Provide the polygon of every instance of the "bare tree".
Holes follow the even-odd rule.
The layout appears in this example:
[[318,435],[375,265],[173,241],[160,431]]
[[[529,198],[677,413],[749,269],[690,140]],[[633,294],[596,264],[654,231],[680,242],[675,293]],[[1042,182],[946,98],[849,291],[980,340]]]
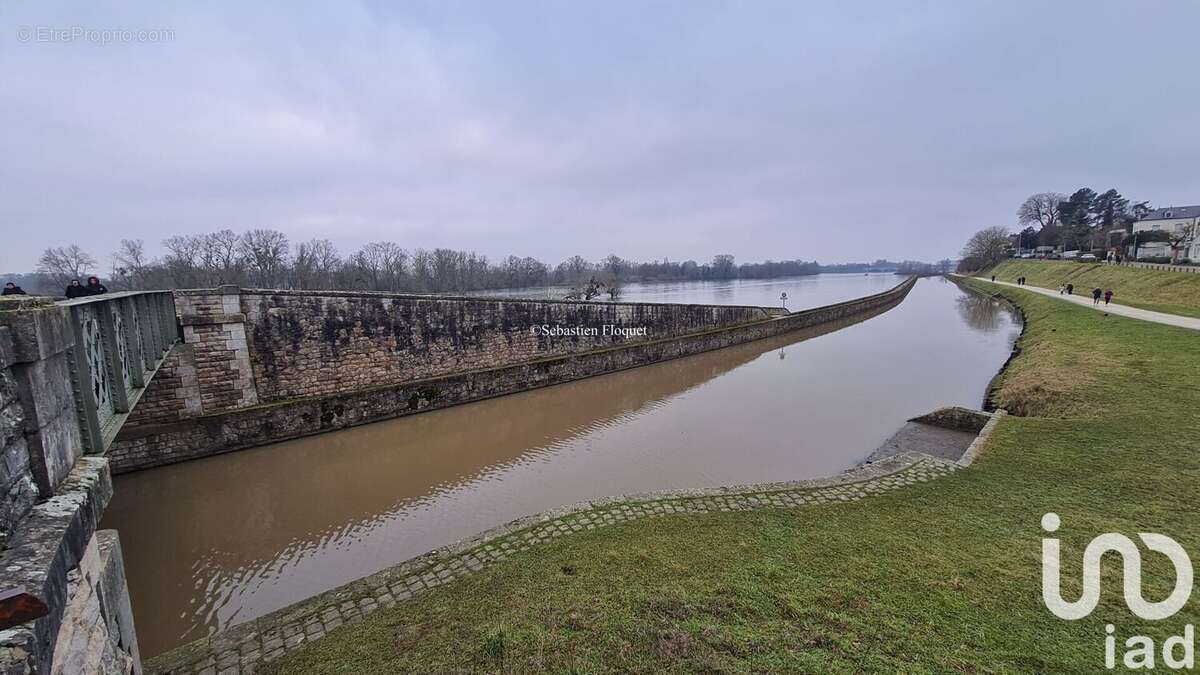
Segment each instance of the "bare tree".
[[1178,229],[1168,232],[1166,240],[1170,247],[1172,252],[1172,264],[1177,264],[1181,256],[1181,252],[1187,249],[1191,242],[1194,225],[1182,225]]
[[464,252],[441,248],[437,248],[432,252],[431,267],[433,290],[439,292],[451,290],[461,290],[459,270],[466,256]]
[[162,243],[168,252],[162,262],[172,287],[181,288],[195,287],[210,284],[202,278],[200,267],[201,253],[203,246],[203,237],[198,235],[176,235],[165,239]]
[[244,263],[244,251],[241,237],[229,228],[203,235],[199,243],[200,264],[207,278],[207,285],[236,284],[242,280]]
[[558,265],[555,270],[555,281],[558,283],[577,283],[583,281],[584,277],[592,271],[592,265],[585,259],[577,255],[569,258]]
[[974,262],[975,271],[993,266],[1005,258],[1007,248],[1009,244],[1009,235],[1006,228],[997,226],[983,229],[977,232],[969,239],[962,252],[963,259]]
[[1025,200],[1017,210],[1018,223],[1022,225],[1029,225],[1036,223],[1042,228],[1052,227],[1059,224],[1061,215],[1059,203],[1067,201],[1068,197],[1064,194],[1053,192],[1045,192],[1032,195]]
[[282,232],[266,229],[253,229],[245,233],[241,238],[239,251],[247,267],[252,274],[255,282],[262,288],[271,288],[282,279],[289,256],[289,243],[287,237]]
[[433,259],[432,255],[429,251],[422,249],[416,249],[413,254],[411,267],[412,271],[413,289],[419,291],[430,291],[433,287]]
[[119,249],[112,254],[113,268],[113,280],[126,289],[133,290],[144,288],[147,264],[147,259],[144,250],[144,242],[140,239],[133,240],[121,239]]
[[368,243],[351,256],[351,264],[355,269],[357,276],[363,279],[372,290],[400,290],[408,253],[394,242],[383,241]]
[[297,287],[303,289],[326,289],[332,287],[332,274],[340,263],[335,245],[328,239],[315,239],[299,244],[292,268],[294,280]]
[[40,259],[37,271],[48,276],[59,285],[64,286],[73,279],[81,279],[97,266],[97,261],[74,243],[64,247],[54,247],[46,249]]

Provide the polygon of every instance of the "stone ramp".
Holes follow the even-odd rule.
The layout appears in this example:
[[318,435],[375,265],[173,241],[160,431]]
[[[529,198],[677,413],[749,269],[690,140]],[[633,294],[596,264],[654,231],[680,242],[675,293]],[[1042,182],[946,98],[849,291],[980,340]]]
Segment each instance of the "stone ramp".
[[917,452],[944,459],[957,462],[975,439],[976,433],[940,427],[918,422],[908,422],[869,457],[867,462],[876,462],[888,457],[909,452]]
[[960,462],[982,433],[992,416],[985,412],[952,405],[911,419],[868,457],[865,463],[873,463],[891,457],[908,453],[917,453],[953,462]]

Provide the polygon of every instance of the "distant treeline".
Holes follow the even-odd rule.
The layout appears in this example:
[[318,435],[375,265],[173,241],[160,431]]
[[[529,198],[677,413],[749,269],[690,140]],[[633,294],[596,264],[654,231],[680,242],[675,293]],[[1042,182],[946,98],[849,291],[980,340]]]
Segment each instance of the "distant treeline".
[[32,292],[60,295],[70,279],[99,275],[111,290],[137,290],[216,287],[223,284],[267,288],[370,290],[423,293],[435,293],[557,285],[572,286],[595,278],[609,285],[640,281],[757,279],[816,274],[822,272],[910,272],[935,271],[935,266],[912,261],[898,263],[882,260],[870,263],[823,266],[815,261],[792,260],[737,264],[733,255],[722,254],[703,264],[693,260],[636,262],[613,255],[595,263],[576,255],[553,267],[531,257],[510,256],[496,262],[474,252],[437,248],[408,250],[390,241],[372,242],[344,257],[329,239],[314,239],[294,245],[282,232],[259,228],[239,234],[228,229],[205,234],[172,236],[162,242],[167,254],[159,258],[148,257],[142,240],[123,240],[111,255],[108,273],[102,274],[97,259],[76,245],[48,248],[42,255],[36,272],[5,275],[5,281],[12,281]]

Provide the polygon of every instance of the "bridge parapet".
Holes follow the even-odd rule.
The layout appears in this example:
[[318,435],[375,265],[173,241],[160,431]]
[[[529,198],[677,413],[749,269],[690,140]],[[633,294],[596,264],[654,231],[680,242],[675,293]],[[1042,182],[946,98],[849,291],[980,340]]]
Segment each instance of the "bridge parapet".
[[56,303],[45,297],[7,297],[0,300],[0,490],[4,492],[0,505],[0,673],[68,672],[141,673],[117,534],[96,530],[112,490],[105,450],[178,336],[171,293],[164,293],[120,293]]
[[112,293],[56,303],[68,310],[74,345],[68,362],[85,453],[98,454],[106,450],[166,355],[178,338],[178,332],[173,294],[169,291]]

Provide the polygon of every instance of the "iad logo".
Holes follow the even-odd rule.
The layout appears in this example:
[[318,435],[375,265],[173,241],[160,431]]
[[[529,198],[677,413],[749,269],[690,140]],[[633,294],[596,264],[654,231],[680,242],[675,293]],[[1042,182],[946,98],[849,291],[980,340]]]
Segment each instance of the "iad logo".
[[[1170,617],[1180,610],[1189,599],[1193,585],[1193,568],[1187,552],[1175,541],[1164,535],[1153,533],[1138,533],[1138,537],[1150,550],[1165,554],[1174,565],[1176,573],[1176,586],[1167,598],[1158,602],[1148,602],[1142,597],[1141,570],[1141,555],[1136,543],[1120,533],[1105,533],[1093,538],[1084,551],[1082,593],[1078,601],[1068,602],[1062,598],[1060,590],[1060,541],[1054,538],[1042,538],[1042,589],[1044,602],[1049,610],[1061,619],[1076,620],[1088,616],[1098,604],[1101,591],[1100,561],[1104,553],[1115,552],[1121,556],[1123,563],[1123,590],[1126,603],[1134,614],[1143,620],[1160,620]],[[1046,513],[1040,522],[1046,532],[1056,532],[1062,523],[1056,513]]]
[[[1087,616],[1097,607],[1101,592],[1101,558],[1109,552],[1118,554],[1122,560],[1124,600],[1131,612],[1143,620],[1161,620],[1173,616],[1189,601],[1193,585],[1193,566],[1185,550],[1174,540],[1164,535],[1153,533],[1138,533],[1138,537],[1149,550],[1163,554],[1171,561],[1176,573],[1175,587],[1165,599],[1155,602],[1146,601],[1142,594],[1141,552],[1133,540],[1121,534],[1109,532],[1093,538],[1084,549],[1082,591],[1079,600],[1067,601],[1061,595],[1061,560],[1060,541],[1055,538],[1042,538],[1042,594],[1045,605],[1057,617],[1067,620],[1077,620]],[[1162,643],[1162,663],[1170,669],[1192,668],[1194,659],[1194,628],[1189,624],[1184,627],[1183,635],[1169,637]],[[1124,665],[1131,669],[1153,669],[1155,660],[1154,640],[1149,637],[1134,635],[1125,641]],[[1115,627],[1109,623],[1106,627],[1105,650],[1105,665],[1109,670],[1116,666]],[[1057,532],[1062,521],[1056,513],[1045,513],[1040,522],[1046,532]]]

